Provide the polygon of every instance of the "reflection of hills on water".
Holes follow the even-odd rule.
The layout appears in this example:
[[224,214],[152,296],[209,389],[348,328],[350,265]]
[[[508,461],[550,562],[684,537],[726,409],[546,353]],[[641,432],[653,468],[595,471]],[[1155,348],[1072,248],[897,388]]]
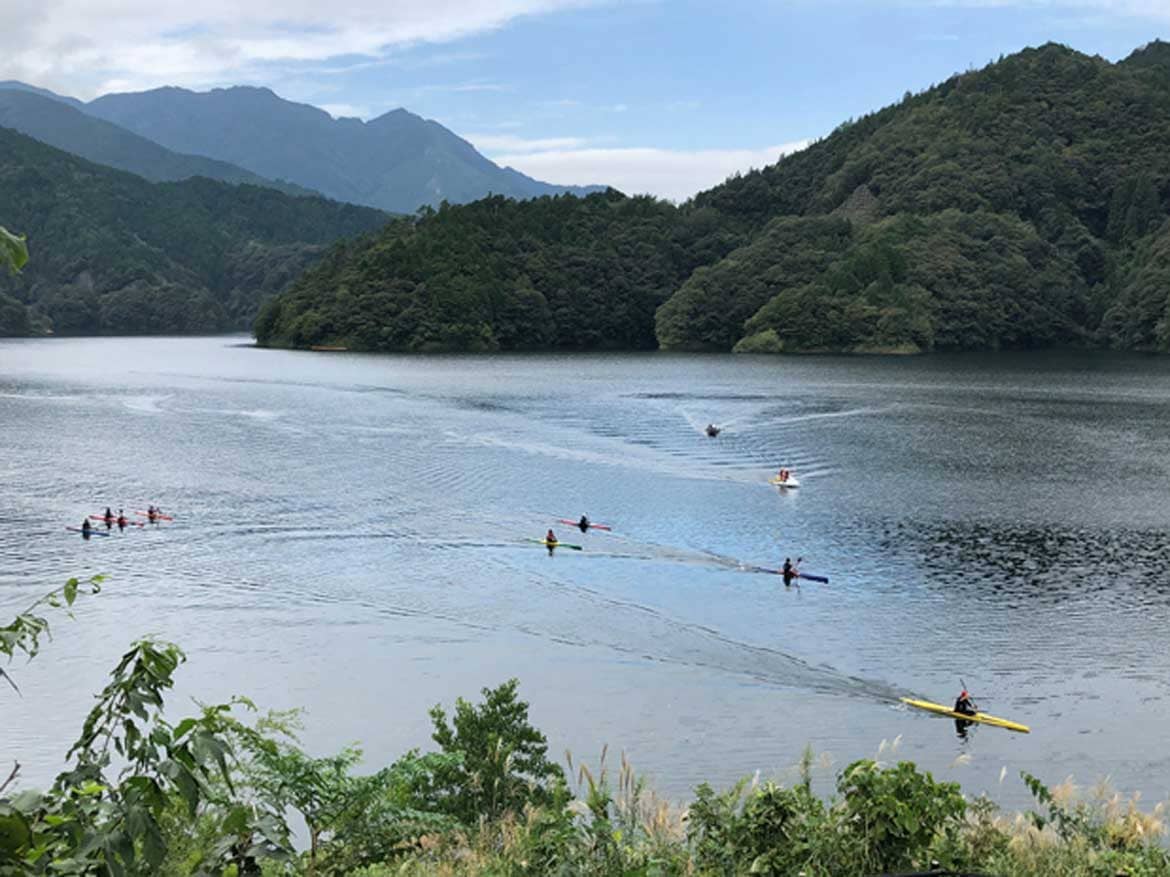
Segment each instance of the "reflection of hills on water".
[[1107,584],[1112,592],[1103,598],[1112,601],[1127,599],[1145,603],[1170,603],[1170,534],[1163,530],[1080,528],[962,521],[940,522],[902,520],[889,523],[879,550],[894,555],[911,554],[928,585],[980,592],[988,590],[999,597],[1018,595],[1042,603],[1055,603]]

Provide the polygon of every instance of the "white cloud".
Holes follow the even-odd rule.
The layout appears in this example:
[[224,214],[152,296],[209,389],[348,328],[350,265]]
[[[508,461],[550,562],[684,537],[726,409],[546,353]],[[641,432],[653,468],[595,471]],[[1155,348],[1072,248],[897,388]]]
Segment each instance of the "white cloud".
[[380,60],[391,50],[413,44],[445,42],[501,26],[516,18],[592,4],[603,0],[333,0],[329,4],[311,0],[203,0],[41,0],[5,17],[0,33],[0,77],[21,79],[85,98],[110,88],[145,88],[165,84],[200,86],[256,81],[271,64],[320,62],[340,58]]
[[319,108],[330,114],[334,119],[347,118],[357,118],[365,120],[370,118],[374,115],[369,107],[343,103],[326,103],[318,104]]
[[488,152],[529,153],[576,149],[585,145],[585,139],[573,137],[558,137],[529,139],[514,135],[482,133],[462,135],[464,139],[472,143],[478,150]]
[[808,140],[759,149],[703,150],[689,151],[648,148],[611,148],[556,149],[488,155],[497,163],[511,166],[538,179],[559,184],[606,184],[630,194],[651,194],[680,202],[698,192],[716,185],[735,173],[775,163],[781,156],[806,148]]

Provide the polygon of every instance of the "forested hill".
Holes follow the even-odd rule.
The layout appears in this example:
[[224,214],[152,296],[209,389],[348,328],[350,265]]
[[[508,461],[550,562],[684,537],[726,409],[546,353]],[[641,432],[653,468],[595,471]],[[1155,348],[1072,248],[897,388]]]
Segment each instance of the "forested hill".
[[20,276],[0,272],[0,335],[207,332],[244,328],[251,324],[261,297],[280,292],[334,241],[368,232],[384,224],[389,217],[380,211],[311,197],[293,197],[265,187],[228,184],[201,178],[169,183],[151,183],[135,175],[93,164],[0,126],[0,223],[27,236],[31,259]]
[[839,127],[832,135],[768,168],[732,179],[679,207],[616,193],[515,204],[494,199],[392,224],[374,239],[338,248],[283,296],[263,308],[255,328],[260,343],[274,345],[344,344],[366,350],[650,347],[748,351],[913,351],[1085,345],[1170,350],[1170,45],[1154,42],[1116,65],[1054,44],[1021,52]]

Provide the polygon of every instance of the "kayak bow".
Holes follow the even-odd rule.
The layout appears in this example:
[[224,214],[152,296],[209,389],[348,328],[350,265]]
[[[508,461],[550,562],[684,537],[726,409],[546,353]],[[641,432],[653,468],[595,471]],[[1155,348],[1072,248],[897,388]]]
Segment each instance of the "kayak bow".
[[980,712],[970,715],[957,712],[943,705],[916,699],[904,697],[899,699],[904,703],[915,708],[963,721],[968,721],[985,724],[1020,733],[1030,733],[1029,726]]

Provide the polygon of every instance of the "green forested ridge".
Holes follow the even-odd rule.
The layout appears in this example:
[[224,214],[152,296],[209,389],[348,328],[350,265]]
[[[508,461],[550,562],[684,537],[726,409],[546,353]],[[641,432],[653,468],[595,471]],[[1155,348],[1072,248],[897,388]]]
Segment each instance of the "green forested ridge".
[[0,128],[0,215],[6,225],[26,235],[32,258],[19,276],[0,276],[0,335],[18,335],[51,331],[59,334],[212,332],[248,327],[263,296],[278,293],[332,242],[377,228],[389,218],[379,211],[312,198],[292,197],[268,188],[248,185],[235,186],[202,178],[159,184],[81,160],[5,128]]
[[339,246],[287,293],[263,307],[255,327],[261,342],[301,346],[338,341],[365,350],[511,350],[555,347],[574,349],[640,349],[656,347],[653,325],[655,309],[695,266],[694,252],[726,253],[728,246],[718,226],[706,227],[701,210],[683,222],[674,207],[647,197],[630,198],[612,191],[579,199],[568,195],[522,202],[496,197],[393,222],[373,239]]
[[393,225],[374,238],[339,249],[263,312],[255,328],[262,345],[341,343],[359,349],[483,349],[643,347],[753,351],[904,351],[1015,348],[1075,344],[1170,350],[1170,231],[1170,45],[1156,41],[1116,64],[1051,44],[1005,58],[842,126],[828,137],[770,167],[740,175],[678,207],[644,198],[624,200],[618,193],[508,205],[496,200],[447,209]]

